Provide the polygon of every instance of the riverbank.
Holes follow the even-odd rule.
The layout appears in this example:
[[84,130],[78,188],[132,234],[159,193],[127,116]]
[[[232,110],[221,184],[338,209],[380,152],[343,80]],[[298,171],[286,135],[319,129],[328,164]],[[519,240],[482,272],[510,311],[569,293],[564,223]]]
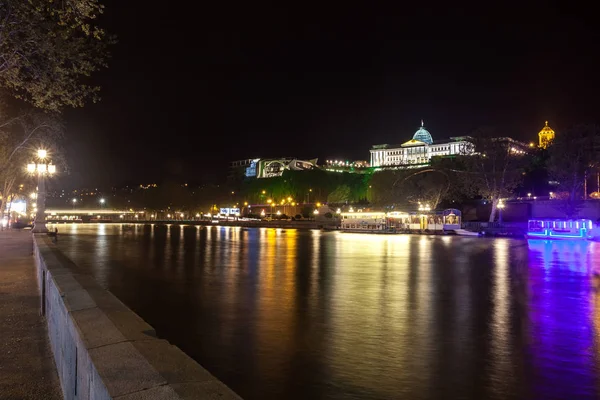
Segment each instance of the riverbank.
[[111,293],[101,287],[92,276],[84,273],[58,250],[46,235],[35,236],[33,247],[41,296],[41,312],[46,316],[51,347],[65,398],[90,399],[205,399],[240,400],[237,395],[177,347],[157,337],[155,330]]
[[0,236],[0,399],[40,399],[57,400],[62,398],[58,377],[49,343],[45,320],[39,314],[40,299],[35,277],[35,267],[32,255],[32,237],[29,231],[1,231]]
[[[339,220],[296,221],[244,221],[240,220],[234,221],[229,221],[221,220],[217,222],[205,221],[165,220],[136,220],[134,221],[107,221],[101,223],[114,224],[143,224],[166,225],[181,225],[204,226],[227,226],[253,228],[283,228],[304,230],[321,229],[330,229],[332,230],[339,229],[340,225]],[[58,226],[60,231],[60,226],[65,224],[54,222],[49,222]]]

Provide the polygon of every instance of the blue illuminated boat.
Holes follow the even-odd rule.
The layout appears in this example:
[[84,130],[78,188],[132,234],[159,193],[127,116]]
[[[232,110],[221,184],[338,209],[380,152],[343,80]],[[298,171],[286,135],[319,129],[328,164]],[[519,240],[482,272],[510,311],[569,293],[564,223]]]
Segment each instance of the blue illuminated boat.
[[527,238],[535,239],[549,239],[584,240],[593,239],[597,232],[591,220],[587,219],[566,220],[562,219],[533,219],[528,222]]

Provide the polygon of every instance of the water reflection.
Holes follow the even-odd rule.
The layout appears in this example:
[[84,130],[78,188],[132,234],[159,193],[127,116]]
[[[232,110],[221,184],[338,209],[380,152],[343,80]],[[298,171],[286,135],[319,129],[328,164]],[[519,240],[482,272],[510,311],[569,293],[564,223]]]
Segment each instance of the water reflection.
[[430,236],[374,236],[277,229],[251,229],[214,226],[62,225],[59,246],[73,260],[86,269],[157,329],[160,335],[177,344],[245,398],[330,399],[545,398],[597,398],[600,337],[600,303],[594,287],[593,268],[600,265],[600,243],[495,240]]

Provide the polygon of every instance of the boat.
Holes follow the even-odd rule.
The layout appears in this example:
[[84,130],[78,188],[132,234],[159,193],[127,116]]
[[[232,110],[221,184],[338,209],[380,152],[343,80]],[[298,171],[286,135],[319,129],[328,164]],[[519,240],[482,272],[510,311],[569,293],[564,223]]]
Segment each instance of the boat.
[[[410,233],[445,233],[460,230],[461,224],[461,212],[456,209],[447,209],[443,211],[433,211],[428,209],[415,212],[392,211],[390,212],[379,211],[373,212],[345,212],[341,213],[341,232],[364,233],[387,234]],[[471,234],[472,232],[465,231],[465,235]]]
[[388,221],[386,212],[343,212],[341,215],[341,231],[348,233],[374,233],[378,234],[395,233],[395,230],[390,228]]
[[480,236],[480,233],[478,232],[469,231],[464,229],[453,229],[453,231],[457,234],[455,235],[464,236]]
[[598,232],[597,228],[594,230],[593,222],[589,219],[571,219],[567,220],[563,219],[530,219],[528,223],[527,237],[534,239],[569,240],[585,240],[594,239]]

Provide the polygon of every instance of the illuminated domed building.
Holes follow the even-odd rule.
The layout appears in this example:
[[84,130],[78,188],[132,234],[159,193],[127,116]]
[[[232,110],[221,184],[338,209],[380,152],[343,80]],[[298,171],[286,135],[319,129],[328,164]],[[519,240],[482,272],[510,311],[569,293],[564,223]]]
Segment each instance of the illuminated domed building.
[[423,122],[421,120],[421,126],[415,133],[412,139],[404,143],[396,145],[390,145],[386,144],[378,145],[374,145],[370,151],[371,155],[371,167],[398,167],[403,168],[420,167],[428,164],[432,156],[449,156],[463,154],[469,154],[473,151],[470,138],[466,137],[452,137],[447,140],[434,141],[429,131],[425,129]]
[[542,129],[538,134],[539,138],[539,147],[545,149],[549,146],[554,139],[555,137],[555,131],[551,128],[548,125],[548,121],[545,121],[545,125]]

